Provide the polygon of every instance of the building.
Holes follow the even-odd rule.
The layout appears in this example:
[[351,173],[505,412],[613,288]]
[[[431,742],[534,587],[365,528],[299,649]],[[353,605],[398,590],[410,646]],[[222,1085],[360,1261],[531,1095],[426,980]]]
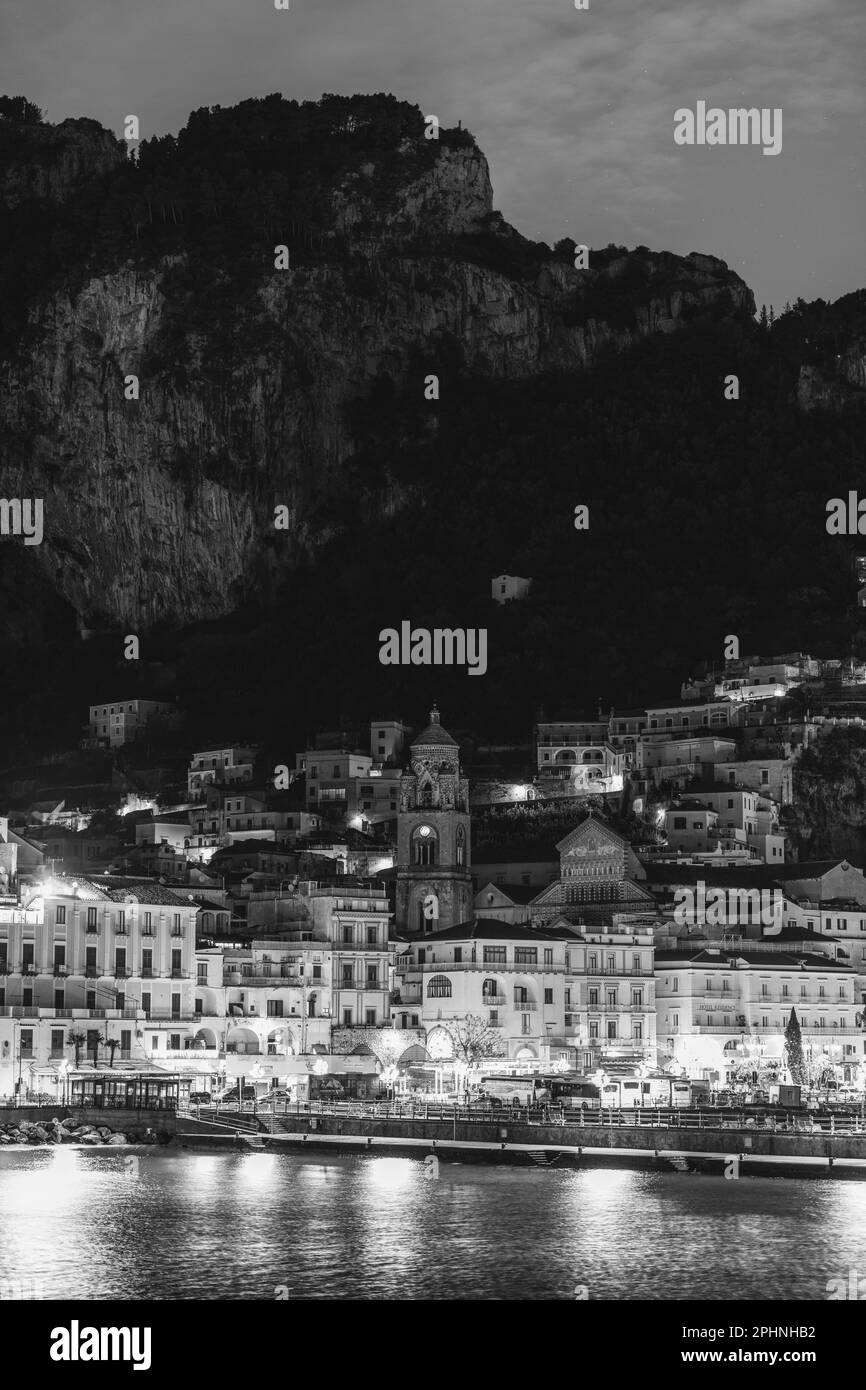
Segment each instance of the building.
[[516,576],[501,575],[491,579],[491,594],[493,601],[501,605],[511,602],[518,601],[528,597],[533,580]]
[[133,699],[91,706],[89,712],[89,737],[98,744],[113,747],[121,746],[135,739],[143,728],[154,716],[169,713],[173,707],[168,702],[140,699]]
[[561,1040],[569,1049],[567,1061],[588,1072],[611,1067],[656,1065],[656,1034],[654,956],[654,933],[647,921],[617,915],[607,931],[571,927],[563,920],[547,930],[566,930],[566,961],[564,1029]]
[[470,870],[470,826],[468,780],[461,776],[458,745],[442,727],[438,710],[433,706],[429,724],[411,744],[409,769],[400,777],[400,797],[397,830],[396,887],[396,931],[427,933],[444,929],[469,919],[473,894]]
[[727,950],[720,947],[682,944],[677,950],[655,952],[657,1022],[660,1062],[680,1065],[689,1076],[727,1084],[740,1067],[785,1081],[784,1039],[791,1010],[795,1010],[801,1030],[805,1060],[814,1074],[831,1069],[839,1081],[855,1079],[866,1053],[866,1041],[855,972],[849,966],[824,955],[766,950],[751,942],[746,949]]
[[188,793],[191,799],[200,799],[206,787],[213,785],[233,785],[252,782],[256,749],[250,746],[233,745],[226,748],[207,750],[193,754],[188,771]]
[[520,1061],[537,1061],[547,1066],[552,1059],[550,1038],[564,1033],[565,1001],[565,938],[492,919],[477,919],[417,938],[395,966],[395,982],[402,1004],[419,1009],[422,1026],[426,1029],[428,1053],[436,1059],[456,1058],[472,1063],[498,1056]]
[[560,857],[559,877],[538,893],[529,908],[532,924],[542,927],[559,918],[575,923],[590,923],[594,925],[612,921],[614,913],[647,912],[655,907],[653,897],[642,884],[647,874],[627,841],[597,817],[590,815],[555,846]]
[[29,895],[9,920],[0,922],[0,1022],[6,1025],[0,1043],[0,1090],[10,1095],[20,1081],[22,1089],[51,1093],[63,1072],[59,1063],[102,1056],[137,1063],[174,1058],[199,1045],[202,1035],[194,1001],[195,903],[160,886],[135,884],[108,890],[87,880],[53,879]]
[[396,761],[402,749],[407,730],[399,721],[372,721],[370,732],[371,752],[341,747],[307,749],[296,756],[296,773],[306,773],[306,796],[308,810],[359,829],[397,817],[401,769]]

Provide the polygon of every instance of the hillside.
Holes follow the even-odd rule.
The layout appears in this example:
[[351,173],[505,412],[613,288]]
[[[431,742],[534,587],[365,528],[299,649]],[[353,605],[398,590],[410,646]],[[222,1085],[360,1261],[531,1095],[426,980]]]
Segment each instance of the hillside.
[[[277,96],[193,114],[181,135],[144,141],[136,164],[96,122],[0,122],[0,294],[2,481],[3,495],[45,497],[45,542],[37,548],[3,541],[0,570],[11,671],[4,693],[11,728],[31,740],[70,738],[96,688],[170,686],[193,716],[197,738],[257,734],[280,746],[317,721],[352,723],[377,711],[426,709],[432,692],[466,726],[524,735],[536,704],[632,702],[673,689],[701,656],[720,659],[722,636],[738,632],[745,650],[803,647],[842,653],[857,636],[850,541],[825,535],[825,502],[861,477],[865,295],[795,309],[767,329],[755,322],[752,292],[717,258],[613,247],[592,250],[589,271],[574,269],[572,241],[551,247],[525,240],[495,212],[486,160],[468,131],[447,131],[428,142],[419,108],[382,95],[297,104]],[[406,619],[421,625],[489,629],[489,677],[379,665],[378,630]],[[490,577],[504,571],[533,577],[531,599],[503,611],[490,602]],[[149,670],[117,664],[123,632],[144,634]],[[590,505],[590,530],[574,531],[574,507]],[[291,270],[274,271],[276,244],[289,246]],[[738,374],[741,400],[725,401],[722,382]],[[140,377],[140,400],[124,400],[126,374]],[[274,531],[275,504],[289,507],[290,529]],[[424,379],[439,376],[439,401],[425,400]]]

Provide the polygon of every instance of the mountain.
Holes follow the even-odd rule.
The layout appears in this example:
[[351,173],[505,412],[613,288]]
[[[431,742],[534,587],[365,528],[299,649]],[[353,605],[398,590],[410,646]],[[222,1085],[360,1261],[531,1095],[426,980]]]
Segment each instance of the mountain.
[[[444,129],[428,140],[419,108],[378,94],[298,104],[278,96],[194,112],[181,134],[143,141],[133,162],[122,143],[89,119],[53,126],[0,109],[0,482],[4,496],[44,498],[44,544],[0,543],[0,574],[9,649],[29,653],[41,639],[43,694],[27,728],[101,680],[135,682],[118,656],[121,633],[136,632],[176,675],[176,691],[201,720],[285,730],[317,719],[428,700],[430,672],[380,667],[377,631],[400,622],[489,628],[491,681],[439,670],[435,685],[470,720],[523,729],[538,701],[636,699],[677,683],[699,656],[720,656],[722,636],[738,631],[746,647],[852,641],[851,545],[824,532],[824,500],[855,485],[863,394],[863,293],[832,306],[799,304],[769,329],[756,324],[751,290],[718,258],[610,246],[590,252],[589,269],[575,269],[574,242],[528,242],[495,212],[487,162],[468,131]],[[533,577],[531,600],[503,612],[490,603],[490,577],[506,571]],[[590,531],[574,532],[574,505],[591,504]],[[741,400],[723,398],[730,372],[740,376]],[[287,246],[290,269],[275,270],[276,247]],[[288,530],[274,529],[275,506],[287,507]],[[439,377],[439,400],[425,399],[428,376]],[[139,399],[126,399],[128,377],[138,377]]]

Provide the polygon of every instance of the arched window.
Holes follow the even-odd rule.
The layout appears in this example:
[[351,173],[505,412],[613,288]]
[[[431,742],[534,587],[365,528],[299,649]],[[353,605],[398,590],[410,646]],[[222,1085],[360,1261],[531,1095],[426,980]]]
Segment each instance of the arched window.
[[482,998],[496,997],[499,992],[497,981],[491,978],[488,978],[483,981],[482,988]]
[[438,857],[438,837],[435,830],[430,825],[421,825],[414,830],[412,836],[412,859],[415,865],[424,866],[436,865]]
[[450,998],[452,994],[452,985],[450,980],[444,975],[435,975],[430,980],[428,984],[427,994],[428,998]]
[[463,867],[466,859],[466,839],[465,832],[462,826],[458,826],[456,834],[456,862],[458,866]]

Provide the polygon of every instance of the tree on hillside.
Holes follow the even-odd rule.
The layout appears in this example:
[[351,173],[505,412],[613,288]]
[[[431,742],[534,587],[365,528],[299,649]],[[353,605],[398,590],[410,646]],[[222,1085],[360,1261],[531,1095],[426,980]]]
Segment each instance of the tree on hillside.
[[3,94],[0,98],[0,116],[14,122],[28,124],[40,124],[44,122],[44,116],[42,110],[22,96],[10,97]]
[[794,1085],[806,1085],[807,1076],[802,1044],[801,1032],[795,1009],[792,1008],[785,1032],[784,1056]]

